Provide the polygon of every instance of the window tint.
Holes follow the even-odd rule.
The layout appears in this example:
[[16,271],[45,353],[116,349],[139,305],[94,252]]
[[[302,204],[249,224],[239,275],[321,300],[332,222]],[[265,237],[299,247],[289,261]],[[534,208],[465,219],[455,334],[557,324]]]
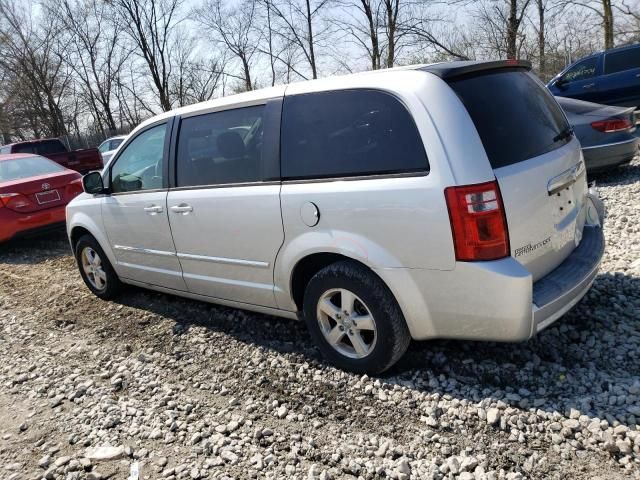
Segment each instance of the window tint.
[[632,48],[617,52],[607,53],[605,57],[605,74],[615,73],[636,68],[640,68],[640,48]]
[[479,134],[492,167],[497,168],[516,163],[545,153],[560,147],[570,141],[569,136],[561,135],[569,126],[561,109],[549,92],[531,73],[520,71],[502,71],[451,81],[450,85],[462,101],[470,115]]
[[102,153],[104,153],[110,150],[110,141],[104,141],[98,148],[98,150]]
[[5,181],[9,181],[36,176],[57,173],[65,170],[62,166],[46,158],[34,156],[12,160],[8,160],[0,161],[0,182]]
[[110,150],[114,150],[125,140],[123,139],[115,139],[110,141]]
[[183,119],[181,123],[178,142],[177,186],[194,186],[233,183],[261,181],[261,163],[263,136],[263,118],[265,106],[261,105],[211,113]]
[[583,61],[570,68],[562,77],[563,81],[568,83],[576,81],[588,79],[596,76],[597,63],[598,57],[594,57]]
[[13,148],[13,153],[35,153],[41,155],[45,155],[66,152],[66,149],[60,140],[48,140],[46,141],[15,145]]
[[28,144],[22,144],[14,145],[12,150],[14,151],[11,153],[36,153],[36,150],[34,144],[26,143]]
[[428,170],[428,163],[422,142],[412,117],[401,103],[390,94],[372,90],[344,90],[291,96],[285,98],[281,133],[282,163],[282,178],[314,178],[424,171]]
[[162,188],[163,180],[163,156],[166,125],[162,124],[151,128],[140,134],[130,142],[118,157],[115,164],[111,170],[111,188],[114,193],[145,190]]

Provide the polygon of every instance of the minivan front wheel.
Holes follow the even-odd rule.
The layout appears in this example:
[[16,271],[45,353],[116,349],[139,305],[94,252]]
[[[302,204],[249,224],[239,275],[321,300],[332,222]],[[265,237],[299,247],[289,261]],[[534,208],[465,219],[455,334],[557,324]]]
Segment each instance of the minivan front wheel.
[[384,283],[372,272],[365,267],[354,262],[344,261],[327,266],[312,277],[305,291],[303,313],[308,329],[324,357],[337,367],[359,373],[377,374],[387,370],[404,354],[410,343],[410,335],[401,311],[395,299]]
[[112,298],[121,290],[121,283],[109,261],[106,255],[96,240],[91,235],[84,235],[77,242],[75,248],[75,255],[82,279],[90,290],[97,296],[102,299],[107,300]]

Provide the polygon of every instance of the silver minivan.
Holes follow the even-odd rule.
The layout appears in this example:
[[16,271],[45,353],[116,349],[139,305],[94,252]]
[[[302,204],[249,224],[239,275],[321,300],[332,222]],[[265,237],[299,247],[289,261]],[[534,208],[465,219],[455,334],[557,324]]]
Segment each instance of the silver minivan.
[[525,62],[460,62],[413,66],[298,83],[240,94],[166,112],[147,121],[134,130],[103,170],[84,176],[85,192],[67,206],[67,230],[84,282],[99,298],[111,299],[125,283],[192,298],[305,321],[314,341],[327,359],[339,367],[358,372],[377,373],[388,369],[403,355],[412,339],[450,338],[514,342],[528,339],[560,317],[584,296],[594,280],[604,249],[602,202],[588,189],[581,149],[557,103]]

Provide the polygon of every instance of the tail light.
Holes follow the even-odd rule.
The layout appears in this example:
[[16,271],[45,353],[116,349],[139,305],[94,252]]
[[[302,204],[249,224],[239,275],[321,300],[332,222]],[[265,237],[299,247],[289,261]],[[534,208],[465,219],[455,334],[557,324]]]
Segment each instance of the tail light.
[[592,128],[600,132],[609,133],[621,131],[629,129],[633,127],[632,122],[628,119],[622,119],[613,118],[600,121],[596,121],[591,123]]
[[449,187],[445,189],[445,194],[450,220],[454,242],[456,260],[463,261],[495,260],[509,255],[509,244],[508,231],[504,209],[499,187],[496,181],[464,186]]
[[21,211],[23,209],[32,205],[32,202],[25,196],[21,194],[17,193],[2,193],[0,196],[0,208],[7,208],[11,210],[17,211]]
[[83,188],[82,179],[80,178],[72,181],[66,186],[66,197],[70,200],[74,198],[78,195],[83,192]]

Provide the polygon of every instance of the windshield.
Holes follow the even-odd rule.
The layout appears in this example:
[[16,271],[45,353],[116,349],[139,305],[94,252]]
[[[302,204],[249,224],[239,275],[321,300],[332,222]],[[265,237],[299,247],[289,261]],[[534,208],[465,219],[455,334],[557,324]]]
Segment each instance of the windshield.
[[560,147],[570,141],[571,136],[566,134],[569,125],[563,112],[548,90],[531,73],[520,70],[510,70],[483,74],[450,81],[451,87],[462,101],[470,115],[479,134],[490,162],[494,169],[520,162],[543,154]]
[[0,161],[0,182],[10,181],[37,176],[62,172],[66,169],[54,162],[42,157],[34,156],[8,160]]

